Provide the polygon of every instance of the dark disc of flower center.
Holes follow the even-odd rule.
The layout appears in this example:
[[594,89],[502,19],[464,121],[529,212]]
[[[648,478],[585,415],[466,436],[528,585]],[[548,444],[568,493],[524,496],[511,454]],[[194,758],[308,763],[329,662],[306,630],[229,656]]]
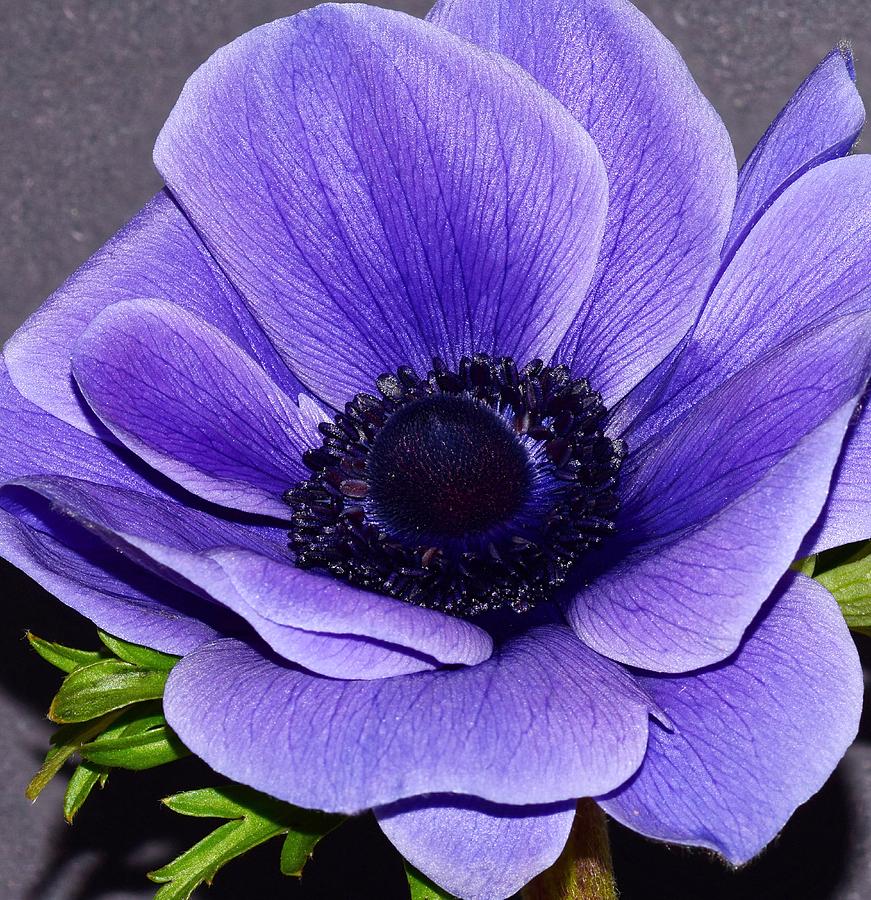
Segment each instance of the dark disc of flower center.
[[567,367],[533,360],[520,370],[512,359],[477,354],[462,358],[454,371],[437,358],[425,377],[406,366],[376,379],[377,393],[358,393],[332,421],[319,423],[323,443],[302,456],[312,475],[286,492],[285,499],[292,511],[288,543],[299,568],[323,570],[356,586],[457,615],[471,616],[505,607],[521,612],[551,599],[577,561],[614,531],[618,508],[617,481],[626,447],[606,433],[607,409],[585,378],[574,378]]
[[520,509],[528,493],[531,475],[527,453],[506,423],[491,408],[468,397],[443,394],[418,399],[394,413],[374,440],[368,461],[369,496],[372,507],[387,529],[395,535],[438,543],[443,538],[457,538],[488,532],[506,522]]

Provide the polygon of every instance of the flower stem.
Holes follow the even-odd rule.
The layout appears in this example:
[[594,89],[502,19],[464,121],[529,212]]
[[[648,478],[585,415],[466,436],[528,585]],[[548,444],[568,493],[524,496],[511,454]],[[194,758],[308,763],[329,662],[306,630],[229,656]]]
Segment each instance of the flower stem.
[[616,900],[618,895],[614,876],[605,814],[592,799],[583,799],[579,801],[571,832],[564,850],[555,863],[526,886],[521,893],[522,900]]

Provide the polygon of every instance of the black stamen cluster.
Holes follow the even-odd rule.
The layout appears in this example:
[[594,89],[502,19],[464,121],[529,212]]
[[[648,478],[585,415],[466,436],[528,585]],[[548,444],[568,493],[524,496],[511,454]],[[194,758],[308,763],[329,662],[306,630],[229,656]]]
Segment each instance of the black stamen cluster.
[[[305,454],[303,460],[313,475],[287,492],[284,498],[292,509],[290,543],[299,567],[323,569],[357,586],[448,613],[470,616],[507,605],[520,613],[549,598],[581,555],[613,530],[618,507],[617,476],[626,451],[622,441],[609,439],[604,432],[607,413],[601,398],[584,379],[574,379],[566,366],[549,366],[535,359],[519,371],[513,359],[478,354],[461,360],[457,371],[449,371],[438,358],[424,379],[407,366],[377,379],[378,396],[360,392],[333,421],[320,424],[324,445]],[[372,447],[396,411],[439,394],[465,398],[498,412],[526,447],[534,448],[529,457],[538,477],[550,480],[549,505],[537,521],[493,536],[483,547],[470,540],[470,548],[442,547],[438,541],[417,541],[396,537],[378,521],[377,510],[372,508]]]

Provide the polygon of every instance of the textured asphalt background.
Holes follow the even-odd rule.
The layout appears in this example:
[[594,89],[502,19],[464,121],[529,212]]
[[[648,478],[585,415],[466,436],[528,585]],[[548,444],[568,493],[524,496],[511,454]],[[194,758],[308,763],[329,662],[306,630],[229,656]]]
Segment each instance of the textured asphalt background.
[[[0,337],[4,338],[54,287],[133,214],[161,184],[150,160],[152,142],[189,73],[216,48],[256,24],[296,11],[307,4],[275,0],[0,0]],[[58,680],[25,646],[20,636],[27,626],[48,637],[90,640],[90,628],[5,564],[0,570],[4,619],[0,635],[0,897],[4,900],[136,900],[153,896],[143,875],[198,839],[206,824],[161,811],[155,800],[165,791],[209,784],[210,774],[195,763],[179,763],[156,777],[113,775],[105,791],[88,804],[72,830],[61,821],[61,783],[52,785],[33,808],[23,797],[24,787],[45,748],[50,729],[42,716]],[[726,120],[741,160],[801,79],[837,41],[852,40],[866,101],[871,107],[871,19],[868,0],[641,0],[639,4],[682,51],[702,87]],[[860,900],[871,896],[871,720],[826,789],[796,815],[776,844],[757,862],[735,874],[704,854],[664,849],[615,828],[614,839],[623,900],[781,900]],[[224,871],[208,895],[215,900],[285,897],[382,899],[396,896],[402,871],[375,828],[363,820],[323,844],[300,890],[274,875],[278,847],[267,846]],[[426,10],[426,0],[387,3],[419,15]]]

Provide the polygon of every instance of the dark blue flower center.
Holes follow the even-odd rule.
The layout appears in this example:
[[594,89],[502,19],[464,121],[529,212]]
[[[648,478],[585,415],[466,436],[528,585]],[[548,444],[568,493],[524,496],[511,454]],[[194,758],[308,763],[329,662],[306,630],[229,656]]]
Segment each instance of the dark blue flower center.
[[521,509],[529,494],[532,473],[528,454],[506,421],[487,405],[466,396],[439,394],[418,399],[394,413],[374,440],[368,460],[369,499],[381,522],[391,534],[409,540],[441,544],[448,540],[490,533],[509,522]]
[[626,451],[623,443],[606,435],[607,410],[585,379],[574,378],[565,366],[549,367],[537,359],[519,370],[512,359],[479,354],[462,359],[457,371],[449,371],[437,358],[426,378],[405,367],[377,379],[378,394],[358,393],[332,421],[320,424],[324,444],[303,457],[312,475],[284,495],[291,508],[290,546],[300,567],[324,570],[355,585],[453,614],[471,616],[505,606],[520,612],[549,599],[584,554],[614,530],[617,511],[617,476]]

